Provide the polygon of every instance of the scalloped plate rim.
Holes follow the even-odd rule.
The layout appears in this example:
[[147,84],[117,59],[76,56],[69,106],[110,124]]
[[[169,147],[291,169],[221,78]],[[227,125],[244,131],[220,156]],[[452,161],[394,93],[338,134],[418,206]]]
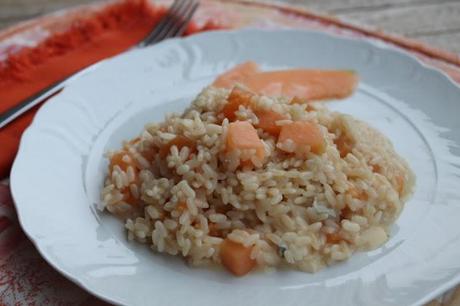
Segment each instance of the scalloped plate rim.
[[[425,71],[449,84],[460,94],[460,87],[455,83],[451,77],[444,72],[421,61],[414,55],[404,50],[375,39],[346,37],[317,30],[300,30],[284,29],[278,30],[244,29],[242,30],[225,30],[213,32],[207,32],[196,34],[185,39],[181,38],[172,39],[167,42],[161,42],[158,46],[168,43],[192,40],[198,37],[212,37],[215,35],[237,35],[241,33],[257,31],[266,32],[299,32],[319,34],[343,41],[358,41],[366,45],[395,54],[420,66]],[[34,120],[31,125],[27,128],[21,140],[19,150],[11,171],[11,186],[12,194],[18,214],[18,218],[21,226],[27,236],[32,242],[42,257],[55,269],[60,273],[82,288],[101,299],[111,303],[119,304],[120,302],[112,298],[105,293],[93,288],[79,275],[74,275],[69,271],[63,268],[51,258],[49,253],[44,249],[33,232],[33,227],[29,227],[29,224],[24,223],[21,205],[16,202],[17,196],[20,191],[16,188],[17,172],[18,165],[24,157],[24,144],[37,128],[37,122]],[[457,277],[446,283],[442,284],[435,290],[424,296],[417,301],[417,304],[427,302],[434,298],[441,293],[460,282],[460,272]],[[61,93],[48,101],[38,112],[39,114],[46,113],[49,108],[53,108],[56,102],[60,100]],[[101,61],[96,65],[105,64],[111,64],[112,60],[120,56]],[[97,73],[99,67],[95,67],[87,74]],[[150,48],[156,48],[156,45]],[[73,86],[70,83],[68,87]]]

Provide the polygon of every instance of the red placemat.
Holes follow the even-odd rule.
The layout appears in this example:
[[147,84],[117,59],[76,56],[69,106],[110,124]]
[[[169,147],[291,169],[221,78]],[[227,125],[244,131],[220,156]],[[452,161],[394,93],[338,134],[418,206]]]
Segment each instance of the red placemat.
[[[276,3],[265,3],[241,0],[229,1],[220,1],[202,0],[201,5],[194,19],[195,25],[198,29],[210,21],[225,28],[255,27],[260,28],[289,28],[312,29],[349,37],[365,37],[372,40],[377,40],[393,45],[414,55],[428,65],[434,66],[448,74],[451,78],[460,84],[460,59],[458,55],[430,47],[419,42],[377,31],[305,10]],[[0,301],[7,305],[106,305],[78,287],[53,270],[40,256],[32,244],[22,232],[18,224],[6,177],[4,183],[0,185]],[[0,65],[10,56],[25,48],[33,48],[56,33],[61,33],[86,16],[104,8],[105,4],[96,4],[59,12],[17,25],[0,33]],[[455,293],[443,298],[445,305],[453,305],[460,300],[460,294]],[[155,4],[169,4],[171,1],[159,0]],[[429,304],[438,305],[435,301]]]

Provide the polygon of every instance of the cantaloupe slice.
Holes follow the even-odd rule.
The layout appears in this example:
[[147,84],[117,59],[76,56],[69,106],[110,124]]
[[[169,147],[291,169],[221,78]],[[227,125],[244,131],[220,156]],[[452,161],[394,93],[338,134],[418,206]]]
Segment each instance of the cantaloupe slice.
[[308,69],[297,69],[260,72],[257,66],[254,62],[247,62],[237,66],[229,71],[219,76],[213,84],[213,86],[224,88],[232,88],[237,84],[242,84],[255,93],[272,96],[278,96],[297,97],[308,101],[315,100],[338,99],[345,98],[352,94],[356,87],[358,82],[358,76],[354,71],[348,70],[330,70]]
[[224,106],[222,112],[226,118],[233,122],[236,118],[235,112],[238,111],[240,105],[247,107],[250,105],[253,93],[244,89],[240,87],[236,86],[232,90],[227,99],[227,103]]
[[258,65],[252,61],[249,61],[242,63],[227,71],[221,75],[214,81],[212,85],[216,87],[223,88],[231,88],[242,79],[249,76],[260,72]]
[[237,276],[242,276],[246,274],[254,268],[256,264],[255,260],[251,258],[252,247],[246,247],[239,243],[233,241],[227,238],[221,243],[220,248],[220,258],[223,265],[226,268],[232,273]]
[[303,98],[307,100],[339,99],[347,97],[352,94],[358,82],[358,77],[354,72],[342,70],[316,70],[297,69],[293,70],[288,70],[264,72],[251,75],[242,79],[241,82],[251,90],[260,94],[272,96],[283,96]]
[[277,125],[276,122],[281,120],[286,119],[286,117],[279,113],[274,111],[268,110],[256,110],[255,113],[259,120],[259,123],[255,127],[260,128],[266,132],[274,136],[278,136],[281,130],[281,126]]
[[[230,121],[234,121],[237,119],[235,114],[238,110],[240,106],[244,106],[247,108],[251,108],[251,100],[254,95],[253,93],[239,86],[235,86],[232,90],[227,99],[227,102],[224,106],[222,112],[226,118]],[[276,125],[276,121],[286,119],[286,117],[281,114],[274,111],[268,110],[254,110],[255,113],[259,120],[259,123],[255,126],[262,129],[271,135],[278,136],[281,128],[280,126]]]
[[304,153],[308,151],[307,149],[316,154],[320,154],[324,153],[326,143],[319,127],[316,123],[305,121],[297,121],[282,126],[278,140],[278,148],[289,153]]
[[257,160],[263,161],[265,154],[265,149],[264,145],[258,136],[257,132],[253,126],[249,122],[245,121],[237,121],[229,124],[227,135],[226,144],[226,150],[229,152],[236,150],[246,150],[255,149]]

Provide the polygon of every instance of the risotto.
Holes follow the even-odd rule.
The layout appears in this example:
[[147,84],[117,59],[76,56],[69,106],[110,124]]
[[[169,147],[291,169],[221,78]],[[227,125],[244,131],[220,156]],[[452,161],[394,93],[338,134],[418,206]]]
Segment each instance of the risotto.
[[148,244],[154,251],[183,257],[192,265],[220,264],[235,275],[243,275],[252,270],[286,266],[313,273],[324,267],[348,259],[355,251],[372,249],[381,245],[388,239],[389,227],[399,215],[414,185],[414,177],[406,162],[396,154],[390,141],[378,131],[351,116],[328,110],[323,104],[279,97],[259,96],[238,86],[232,90],[209,87],[202,91],[182,115],[168,115],[164,122],[148,124],[137,138],[125,142],[120,150],[108,153],[109,170],[102,193],[103,206],[110,212],[124,219],[129,239]]

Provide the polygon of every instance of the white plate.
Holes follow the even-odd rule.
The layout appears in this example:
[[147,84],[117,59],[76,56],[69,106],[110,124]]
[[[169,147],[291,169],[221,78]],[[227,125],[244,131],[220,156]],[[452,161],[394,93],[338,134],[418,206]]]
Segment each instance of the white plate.
[[[428,301],[460,280],[460,119],[460,90],[443,74],[425,66],[409,55],[384,45],[363,40],[344,39],[317,32],[244,30],[236,32],[210,32],[183,39],[170,40],[153,47],[129,53],[104,62],[74,82],[61,93],[43,106],[24,135],[11,177],[12,190],[22,226],[45,259],[70,279],[97,296],[115,303],[137,305],[413,305]],[[363,80],[356,94],[345,101],[331,103],[331,107],[363,119],[383,132],[393,141],[398,152],[408,160],[417,177],[416,191],[393,228],[391,239],[382,247],[372,252],[356,254],[348,261],[314,274],[291,271],[252,274],[242,278],[236,278],[223,271],[188,267],[178,258],[153,254],[147,246],[127,242],[121,222],[95,209],[107,164],[102,155],[105,150],[119,147],[122,140],[136,135],[147,121],[161,120],[166,112],[182,110],[193,97],[219,73],[244,60],[255,60],[267,69],[285,67],[309,67],[357,70]]]

